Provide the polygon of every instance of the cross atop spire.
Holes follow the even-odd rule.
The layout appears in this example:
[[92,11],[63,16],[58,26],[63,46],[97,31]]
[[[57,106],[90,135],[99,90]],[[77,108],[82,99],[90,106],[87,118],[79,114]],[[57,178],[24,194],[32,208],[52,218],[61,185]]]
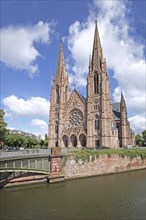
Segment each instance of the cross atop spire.
[[102,53],[102,50],[100,41],[99,32],[98,33],[97,19],[95,22],[95,26],[94,41],[93,45],[92,58],[92,66],[93,66],[95,65],[100,66],[100,61]]

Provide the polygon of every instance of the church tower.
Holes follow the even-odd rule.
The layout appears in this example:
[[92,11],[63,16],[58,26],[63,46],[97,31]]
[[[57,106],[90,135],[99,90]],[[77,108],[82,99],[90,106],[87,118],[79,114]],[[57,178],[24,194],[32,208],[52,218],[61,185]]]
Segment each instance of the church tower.
[[48,142],[49,148],[53,147],[57,147],[62,145],[62,131],[64,124],[64,115],[65,107],[70,96],[69,81],[65,66],[63,50],[62,45],[62,41],[60,41],[60,48],[59,53],[58,64],[55,76],[54,75],[53,84],[51,90],[50,106],[49,125],[49,144]]
[[[102,49],[99,36],[98,28],[96,22],[95,28],[94,41],[93,45],[92,58],[89,62],[89,71],[87,79],[87,146],[91,146],[95,148],[97,148],[102,145],[111,147],[111,143],[112,133],[111,129],[112,125],[114,122],[112,116],[112,105],[110,99],[110,90],[105,59],[103,57]],[[113,128],[115,127],[114,124],[113,124]],[[116,127],[115,130],[117,130]],[[118,131],[117,134],[118,136]]]

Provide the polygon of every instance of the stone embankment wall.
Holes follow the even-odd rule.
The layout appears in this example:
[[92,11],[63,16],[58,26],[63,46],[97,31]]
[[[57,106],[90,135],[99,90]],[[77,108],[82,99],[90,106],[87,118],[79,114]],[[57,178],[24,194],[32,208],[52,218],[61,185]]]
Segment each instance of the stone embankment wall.
[[146,168],[146,159],[143,159],[143,161],[140,157],[136,157],[132,159],[128,157],[127,156],[123,158],[118,156],[119,155],[114,155],[110,157],[109,157],[106,155],[100,155],[99,158],[98,158],[92,162],[92,160],[88,161],[90,162],[84,161],[83,162],[80,158],[77,162],[73,156],[68,157],[63,168],[65,176],[65,179],[69,179],[83,177],[93,176],[106,174],[122,172],[134,170],[137,170]]

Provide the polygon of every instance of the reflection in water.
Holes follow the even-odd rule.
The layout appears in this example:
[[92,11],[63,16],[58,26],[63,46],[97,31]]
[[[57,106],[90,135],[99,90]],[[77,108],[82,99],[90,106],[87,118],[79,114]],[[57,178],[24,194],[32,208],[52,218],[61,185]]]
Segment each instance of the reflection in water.
[[81,219],[88,220],[92,219],[107,220],[142,220],[146,219],[146,170],[137,171],[96,177],[75,180],[49,185],[48,183],[10,188],[7,188],[0,190],[1,212],[0,216],[2,220],[6,219],[37,220],[61,220],[59,219],[68,220],[76,220]]

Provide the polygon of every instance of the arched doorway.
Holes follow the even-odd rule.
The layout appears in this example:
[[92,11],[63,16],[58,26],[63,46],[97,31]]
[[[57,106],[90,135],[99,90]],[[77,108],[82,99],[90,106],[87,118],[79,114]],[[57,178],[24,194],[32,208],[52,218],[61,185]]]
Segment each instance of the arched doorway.
[[64,135],[62,139],[63,139],[64,146],[67,147],[68,147],[68,143],[69,139],[67,136],[68,135]]
[[77,137],[74,135],[72,135],[71,138],[71,142],[73,147],[76,147],[77,145]]
[[80,142],[82,147],[86,147],[86,136],[83,134],[82,133],[79,137]]

